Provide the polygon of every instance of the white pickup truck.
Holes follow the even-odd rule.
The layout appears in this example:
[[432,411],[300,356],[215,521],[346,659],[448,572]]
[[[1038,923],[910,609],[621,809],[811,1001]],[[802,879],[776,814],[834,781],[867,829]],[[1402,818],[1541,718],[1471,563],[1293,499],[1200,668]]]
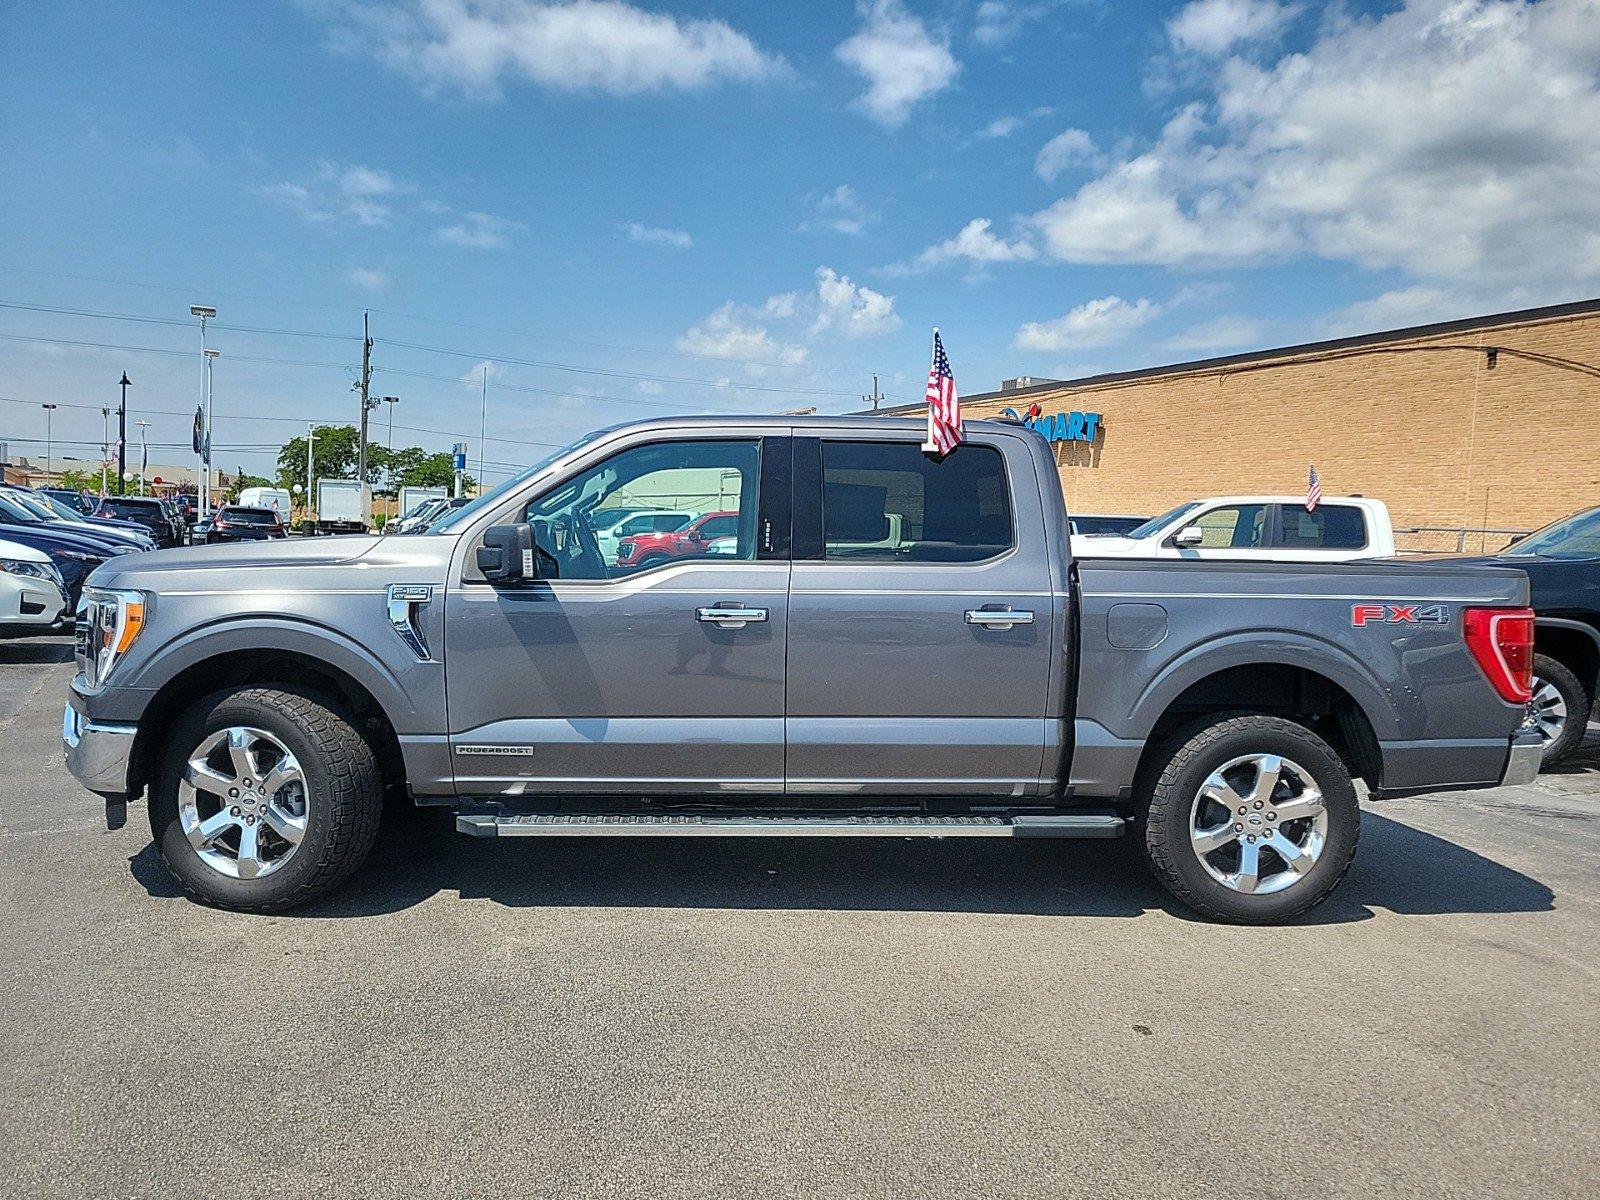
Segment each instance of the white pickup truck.
[[1308,512],[1303,496],[1259,495],[1215,497],[1187,502],[1121,535],[1073,534],[1073,555],[1086,558],[1152,558],[1326,562],[1393,556],[1396,552],[1392,523],[1384,502],[1362,497],[1330,497]]

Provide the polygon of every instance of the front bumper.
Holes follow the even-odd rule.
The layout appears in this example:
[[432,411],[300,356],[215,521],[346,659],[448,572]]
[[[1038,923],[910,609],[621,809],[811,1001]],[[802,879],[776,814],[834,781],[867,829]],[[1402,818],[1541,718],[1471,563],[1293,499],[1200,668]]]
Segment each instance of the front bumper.
[[136,726],[93,722],[68,702],[64,712],[62,737],[67,767],[72,775],[89,790],[108,798],[125,798],[130,790],[130,766]]
[[1536,731],[1520,731],[1513,736],[1501,782],[1501,786],[1531,783],[1538,775],[1541,767],[1544,744]]

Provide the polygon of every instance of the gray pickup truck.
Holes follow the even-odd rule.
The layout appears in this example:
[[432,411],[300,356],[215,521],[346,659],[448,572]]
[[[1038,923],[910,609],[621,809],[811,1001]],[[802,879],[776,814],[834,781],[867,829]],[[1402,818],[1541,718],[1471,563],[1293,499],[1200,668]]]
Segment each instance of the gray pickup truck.
[[[920,426],[902,419],[663,419],[586,436],[413,537],[359,536],[173,550],[107,563],[94,573],[80,613],[78,664],[63,722],[67,764],[121,825],[129,799],[147,793],[153,837],[172,872],[196,898],[237,910],[284,910],[333,889],[369,855],[386,795],[454,809],[459,830],[477,836],[770,836],[1113,837],[1131,831],[1158,880],[1201,914],[1241,923],[1286,920],[1325,898],[1351,864],[1360,825],[1355,776],[1377,797],[1531,779],[1541,747],[1523,725],[1532,630],[1526,577],[1516,570],[1392,561],[1331,565],[1072,560],[1059,478],[1044,439],[1017,424],[971,422],[967,441],[942,460],[920,450]],[[618,567],[638,546],[602,554],[589,514],[630,508],[733,515],[720,538],[658,532],[645,569]]]

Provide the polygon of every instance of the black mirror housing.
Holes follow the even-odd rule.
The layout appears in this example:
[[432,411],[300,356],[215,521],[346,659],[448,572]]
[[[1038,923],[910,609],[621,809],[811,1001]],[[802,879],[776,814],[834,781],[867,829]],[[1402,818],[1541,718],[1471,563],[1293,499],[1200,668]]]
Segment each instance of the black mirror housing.
[[476,550],[477,566],[487,581],[494,584],[506,584],[539,578],[538,557],[531,528],[527,523],[492,526],[484,532],[483,543]]

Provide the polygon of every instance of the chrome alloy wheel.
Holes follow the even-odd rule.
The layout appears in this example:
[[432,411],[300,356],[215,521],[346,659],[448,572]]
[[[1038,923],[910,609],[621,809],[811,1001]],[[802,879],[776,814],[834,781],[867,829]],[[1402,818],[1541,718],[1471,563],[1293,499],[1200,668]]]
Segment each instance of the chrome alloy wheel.
[[208,734],[189,756],[179,787],[178,805],[181,828],[205,865],[228,877],[247,880],[263,877],[279,869],[291,858],[306,834],[310,801],[303,770],[291,752],[275,736],[255,727],[234,726]]
[[1532,695],[1527,706],[1527,715],[1522,728],[1537,731],[1543,745],[1547,747],[1562,737],[1568,716],[1567,705],[1560,692],[1550,681],[1534,676],[1532,682]]
[[1253,754],[1232,759],[1213,772],[1199,788],[1191,808],[1190,829],[1191,847],[1205,870],[1214,880],[1239,893],[1264,894],[1280,892],[1298,883],[1319,860],[1327,841],[1328,817],[1321,793],[1308,771],[1289,760],[1273,754]]

